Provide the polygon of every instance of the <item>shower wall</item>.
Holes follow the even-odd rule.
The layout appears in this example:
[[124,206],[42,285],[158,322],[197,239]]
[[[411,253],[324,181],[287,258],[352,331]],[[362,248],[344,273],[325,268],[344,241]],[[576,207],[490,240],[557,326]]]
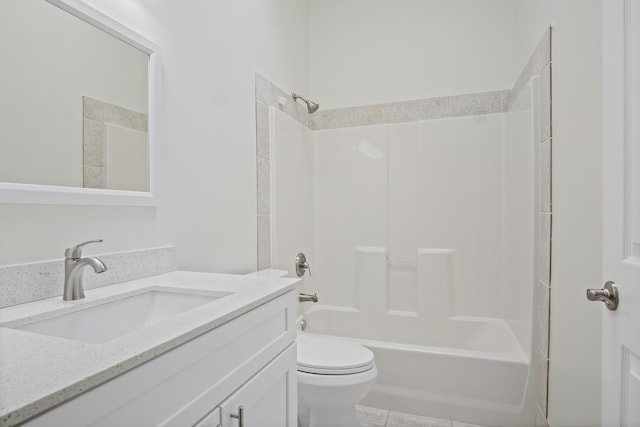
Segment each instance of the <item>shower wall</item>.
[[503,292],[502,267],[503,240],[502,155],[504,114],[317,131],[315,135],[315,206],[314,237],[316,273],[315,282],[325,304],[370,310],[377,306],[381,311],[403,312],[407,315],[471,316],[502,317],[501,296]]
[[[304,291],[319,293],[323,310],[358,316],[350,321],[360,325],[365,336],[383,330],[400,340],[392,325],[409,321],[419,331],[438,331],[456,322],[492,318],[508,325],[530,365],[526,408],[532,404],[531,390],[537,390],[538,416],[543,426],[547,399],[548,333],[548,286],[550,237],[545,214],[537,214],[548,207],[550,186],[548,138],[550,110],[549,63],[550,34],[548,30],[512,90],[323,111],[304,120],[286,105],[277,105],[279,89],[271,87],[268,102],[271,173],[272,266],[293,271],[293,256],[301,248],[305,247],[315,274],[303,280]],[[313,223],[313,234],[305,231]]]
[[[422,102],[423,120],[417,121],[310,131],[306,122],[286,106],[278,106],[274,95],[269,108],[258,101],[266,125],[259,127],[259,133],[270,140],[269,161],[258,157],[258,204],[267,206],[259,217],[260,252],[268,252],[268,266],[285,269],[294,275],[293,262],[296,252],[306,252],[315,275],[303,278],[306,290],[320,292],[323,304],[392,314],[427,317],[473,316],[502,318],[509,321],[523,348],[530,349],[533,284],[537,282],[534,262],[536,229],[534,212],[536,159],[532,82],[521,88],[509,113],[506,105],[477,102],[495,98],[491,93],[400,103],[405,107]],[[311,126],[325,126],[327,117],[342,123],[341,116],[359,117],[363,122],[381,120],[375,113],[386,109],[373,106],[323,112],[312,116]],[[458,104],[467,105],[464,116],[458,117]],[[414,108],[403,117],[415,119]],[[438,104],[437,112],[424,106]],[[271,93],[280,94],[280,90],[272,86]]]

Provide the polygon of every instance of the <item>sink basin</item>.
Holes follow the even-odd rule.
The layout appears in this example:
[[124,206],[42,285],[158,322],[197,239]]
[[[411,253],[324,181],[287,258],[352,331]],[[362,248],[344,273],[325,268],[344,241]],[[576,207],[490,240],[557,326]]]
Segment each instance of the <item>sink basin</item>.
[[229,293],[199,294],[173,290],[169,291],[154,289],[113,301],[90,307],[73,312],[15,327],[15,329],[91,343],[103,343],[192,309],[230,294]]

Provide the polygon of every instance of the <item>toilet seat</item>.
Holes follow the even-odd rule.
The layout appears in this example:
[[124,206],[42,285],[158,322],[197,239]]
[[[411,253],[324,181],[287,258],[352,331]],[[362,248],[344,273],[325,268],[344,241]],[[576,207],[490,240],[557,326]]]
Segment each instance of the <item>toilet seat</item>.
[[371,369],[375,366],[373,353],[368,349],[360,345],[348,342],[320,336],[311,336],[299,333],[297,339],[297,349],[298,371],[311,374],[332,375],[345,375],[361,373]]

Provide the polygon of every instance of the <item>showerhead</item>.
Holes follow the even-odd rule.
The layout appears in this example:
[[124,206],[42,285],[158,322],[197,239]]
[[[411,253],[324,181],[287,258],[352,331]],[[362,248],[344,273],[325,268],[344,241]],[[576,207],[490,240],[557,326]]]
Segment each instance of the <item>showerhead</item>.
[[319,109],[319,104],[318,104],[307,99],[294,93],[293,92],[292,96],[295,102],[298,99],[300,99],[306,104],[309,115],[315,112]]

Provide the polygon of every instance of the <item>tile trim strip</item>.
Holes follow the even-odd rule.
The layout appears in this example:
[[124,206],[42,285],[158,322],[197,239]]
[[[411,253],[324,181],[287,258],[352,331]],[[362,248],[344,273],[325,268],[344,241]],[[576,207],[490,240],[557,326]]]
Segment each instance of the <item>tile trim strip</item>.
[[388,103],[323,110],[322,109],[310,117],[310,129],[319,130],[383,124],[400,123],[491,114],[503,113],[508,111],[510,104],[511,90],[501,90],[496,91],[412,100]]

